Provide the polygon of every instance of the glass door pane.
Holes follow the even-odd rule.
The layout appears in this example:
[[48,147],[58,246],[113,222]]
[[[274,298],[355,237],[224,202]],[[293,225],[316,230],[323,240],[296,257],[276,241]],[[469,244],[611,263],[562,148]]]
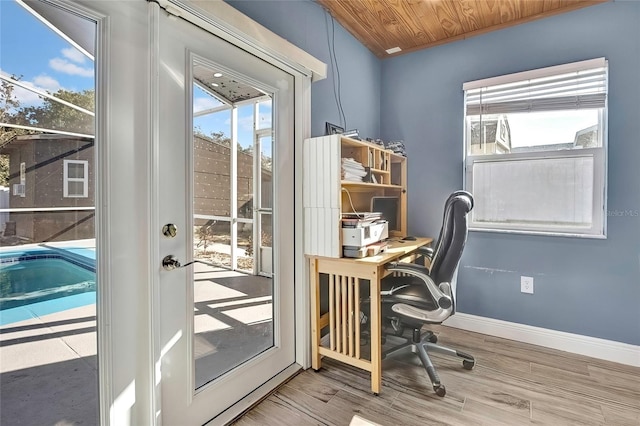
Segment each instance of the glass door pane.
[[[245,126],[246,121],[253,122],[253,104],[246,105],[252,97],[263,98],[266,94],[211,63],[196,60],[193,65],[193,109],[194,113],[193,156],[194,171],[193,186],[194,260],[199,261],[194,268],[194,332],[195,388],[198,389],[254,357],[274,345],[273,322],[273,279],[253,274],[256,254],[254,248],[254,214],[256,162],[253,144],[254,134],[253,125]],[[202,105],[216,105],[227,108],[210,115],[209,119],[200,113]],[[216,120],[215,114],[225,114],[229,121]],[[272,192],[270,179],[265,182],[267,194]]]
[[96,178],[95,103],[94,41],[96,37],[96,23],[61,8],[37,2],[0,1],[0,167],[0,408],[0,424],[96,424],[98,420],[98,393],[96,322],[96,281],[95,198]]

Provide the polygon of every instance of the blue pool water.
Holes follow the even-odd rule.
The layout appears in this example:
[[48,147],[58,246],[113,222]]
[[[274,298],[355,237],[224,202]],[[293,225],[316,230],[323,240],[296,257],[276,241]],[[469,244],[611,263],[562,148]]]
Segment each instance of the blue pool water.
[[95,271],[95,251],[86,249],[30,249],[20,251],[0,253],[0,326],[9,323],[94,303],[96,286]]
[[6,309],[52,299],[63,297],[95,290],[95,273],[61,259],[44,259],[36,260],[19,261],[11,264],[5,264],[0,272],[0,310]]

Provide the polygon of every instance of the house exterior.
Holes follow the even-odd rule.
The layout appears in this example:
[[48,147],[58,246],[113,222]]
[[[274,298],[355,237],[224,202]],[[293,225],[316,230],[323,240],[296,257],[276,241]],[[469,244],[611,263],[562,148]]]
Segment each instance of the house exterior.
[[[231,151],[229,146],[200,135],[194,135],[195,182],[194,211],[195,215],[208,215],[228,217],[232,216],[230,195],[231,181]],[[238,150],[237,155],[237,192],[238,218],[253,218],[253,213],[254,184],[253,171],[254,158],[252,154]],[[272,199],[271,190],[272,171],[261,166],[262,195],[263,204]]]
[[[88,138],[41,134],[16,136],[0,147],[0,154],[9,156],[10,167],[8,207],[14,209],[66,209],[57,211],[15,212],[10,213],[3,230],[5,237],[16,237],[23,242],[60,241],[91,238],[95,237],[94,206],[94,139]],[[229,146],[203,136],[195,136],[195,214],[230,217],[231,155]],[[238,216],[242,218],[253,218],[253,155],[238,150],[237,159]],[[271,200],[271,170],[261,167],[262,200]],[[224,234],[229,234],[229,222],[218,222],[214,230]],[[206,224],[206,220],[196,220],[196,225]]]
[[0,154],[9,155],[9,209],[39,209],[39,211],[11,212],[3,229],[5,237],[14,236],[23,242],[61,241],[78,239],[93,238],[95,234],[94,165],[94,142],[92,138],[50,134],[15,136],[0,147]]
[[484,115],[480,117],[480,121],[472,121],[471,125],[470,150],[472,155],[507,153],[511,152],[511,133],[507,117],[505,114],[499,115]]

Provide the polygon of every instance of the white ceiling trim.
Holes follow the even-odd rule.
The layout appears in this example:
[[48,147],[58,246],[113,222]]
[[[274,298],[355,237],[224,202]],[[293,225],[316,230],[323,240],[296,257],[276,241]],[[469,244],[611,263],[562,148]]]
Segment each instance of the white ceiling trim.
[[233,44],[282,69],[291,71],[311,77],[312,81],[317,81],[327,77],[327,65],[303,50],[254,21],[231,6],[221,1],[162,0],[155,0],[159,5],[173,15],[180,17]]

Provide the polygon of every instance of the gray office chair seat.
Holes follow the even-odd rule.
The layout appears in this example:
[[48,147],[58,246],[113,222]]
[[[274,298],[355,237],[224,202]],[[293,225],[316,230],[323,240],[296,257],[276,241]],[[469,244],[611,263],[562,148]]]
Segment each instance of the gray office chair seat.
[[386,327],[383,329],[385,342],[388,336],[403,337],[405,329],[412,328],[412,336],[401,343],[383,352],[383,358],[400,351],[409,350],[418,355],[431,381],[432,387],[438,396],[444,396],[446,391],[432,363],[428,353],[433,352],[462,358],[464,368],[471,370],[475,364],[474,357],[466,353],[437,344],[437,336],[431,331],[422,332],[422,326],[429,324],[439,324],[455,313],[455,281],[457,274],[457,269],[467,237],[467,215],[473,206],[473,199],[470,193],[463,191],[457,191],[450,195],[445,204],[442,226],[439,237],[433,250],[423,250],[424,255],[429,259],[430,268],[416,264],[392,263],[386,269],[393,273],[382,280],[381,299],[382,316]]

